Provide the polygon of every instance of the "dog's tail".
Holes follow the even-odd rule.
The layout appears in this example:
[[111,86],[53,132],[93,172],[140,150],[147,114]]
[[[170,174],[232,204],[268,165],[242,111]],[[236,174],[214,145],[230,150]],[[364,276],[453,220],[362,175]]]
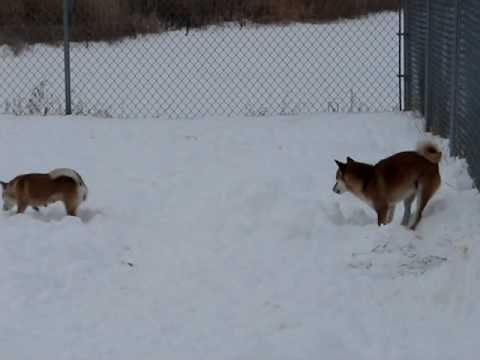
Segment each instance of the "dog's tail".
[[75,181],[78,187],[78,196],[79,202],[83,202],[87,199],[88,189],[80,175],[76,171],[72,169],[66,168],[59,168],[51,171],[49,175],[51,179],[56,179],[60,177],[68,177]]
[[435,164],[439,163],[441,159],[442,155],[442,153],[439,148],[436,144],[430,141],[422,141],[417,144],[416,151],[418,154],[425,158],[429,161]]

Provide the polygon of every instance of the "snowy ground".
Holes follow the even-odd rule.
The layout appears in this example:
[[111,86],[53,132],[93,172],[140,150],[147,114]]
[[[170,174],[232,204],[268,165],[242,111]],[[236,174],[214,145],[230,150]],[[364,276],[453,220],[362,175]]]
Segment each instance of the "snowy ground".
[[[378,229],[373,212],[350,195],[338,196],[332,192],[335,168],[334,158],[344,159],[347,154],[371,163],[396,151],[411,149],[422,136],[420,120],[401,114],[331,115],[320,114],[297,117],[255,118],[213,118],[179,121],[128,120],[42,117],[22,118],[0,116],[0,174],[4,180],[22,172],[47,171],[55,167],[71,166],[81,173],[90,189],[90,197],[80,210],[80,219],[65,217],[61,205],[17,216],[7,212],[0,215],[1,240],[0,245],[0,358],[12,360],[90,359],[129,360],[326,359],[404,360],[477,359],[478,350],[480,251],[480,196],[472,187],[464,161],[447,157],[440,163],[444,184],[426,209],[424,219],[415,233],[400,227],[401,210],[393,224]],[[445,152],[448,145],[440,141]]]
[[[73,113],[110,115],[114,117],[143,117],[180,118],[210,115],[248,115],[294,114],[323,111],[390,111],[398,109],[398,13],[387,12],[357,19],[325,24],[294,24],[282,26],[249,26],[241,28],[235,23],[188,32],[176,31],[126,40],[109,45],[105,43],[72,43],[71,56]],[[43,113],[61,113],[64,108],[64,80],[63,48],[37,45],[16,56],[6,46],[0,46],[0,113],[32,114]]]

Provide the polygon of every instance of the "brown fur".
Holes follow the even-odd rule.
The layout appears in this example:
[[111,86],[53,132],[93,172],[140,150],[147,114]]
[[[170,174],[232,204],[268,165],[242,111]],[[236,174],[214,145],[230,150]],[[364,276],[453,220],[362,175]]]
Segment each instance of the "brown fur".
[[408,225],[410,214],[410,208],[413,201],[417,196],[417,214],[410,229],[414,230],[420,221],[424,209],[428,202],[440,186],[441,181],[438,164],[441,158],[441,153],[433,143],[423,143],[418,146],[416,152],[411,151],[401,152],[382,160],[374,165],[357,162],[347,157],[347,163],[336,162],[339,168],[337,172],[337,183],[334,188],[334,192],[341,192],[335,188],[344,186],[346,190],[370,204],[377,213],[377,219],[378,225],[387,224],[392,220],[395,206],[398,202],[403,201],[405,206],[405,211],[402,224]]
[[75,216],[78,206],[78,185],[76,181],[70,177],[66,176],[61,176],[52,180],[49,174],[25,174],[16,177],[8,183],[2,183],[6,195],[15,200],[17,205],[17,213],[23,213],[28,206],[36,207],[49,204],[58,201],[62,201],[66,209],[68,215]]

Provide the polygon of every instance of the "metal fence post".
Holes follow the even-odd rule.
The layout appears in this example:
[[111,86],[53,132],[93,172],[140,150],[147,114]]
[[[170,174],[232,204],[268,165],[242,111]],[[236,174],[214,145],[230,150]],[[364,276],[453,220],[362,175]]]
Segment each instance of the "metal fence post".
[[430,111],[429,110],[430,88],[429,83],[430,73],[430,46],[431,38],[430,40],[431,26],[431,11],[430,4],[431,0],[426,0],[426,15],[427,17],[426,22],[425,51],[425,61],[424,84],[424,116],[426,120],[426,130],[429,131],[431,130],[431,120],[429,115]]
[[461,6],[461,0],[454,0],[455,11],[454,9],[455,17],[455,24],[453,42],[452,76],[450,93],[451,101],[451,105],[449,127],[450,149],[451,155],[456,156],[458,152],[456,135],[457,111],[457,96],[458,74],[459,43],[460,31],[460,18],[461,14],[460,10]]
[[402,81],[404,82],[405,77],[402,66],[402,51],[404,47],[404,43],[402,47],[404,33],[404,29],[402,32],[402,16],[403,2],[404,1],[400,0],[400,6],[398,12],[398,30],[397,34],[398,38],[398,83],[399,107],[399,111],[403,111],[403,99],[404,95],[402,92]]
[[412,111],[411,98],[410,74],[411,72],[410,53],[409,30],[410,32],[409,21],[409,17],[408,0],[401,0],[401,5],[403,25],[403,73],[404,87],[403,91],[404,103],[404,111]]
[[65,111],[66,115],[72,114],[71,103],[71,89],[70,56],[70,40],[71,18],[71,0],[63,0],[64,14],[63,13],[64,36],[64,60],[65,82]]

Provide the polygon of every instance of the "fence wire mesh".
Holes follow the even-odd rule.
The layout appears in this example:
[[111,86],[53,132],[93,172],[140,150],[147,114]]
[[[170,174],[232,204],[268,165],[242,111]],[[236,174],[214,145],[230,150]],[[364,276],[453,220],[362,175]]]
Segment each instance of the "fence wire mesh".
[[37,42],[44,41],[59,45],[58,39],[63,39],[63,25],[62,6],[56,8],[60,11],[50,11],[39,5],[28,9],[19,2],[13,1],[5,1],[0,4],[0,106],[3,106],[3,112],[20,115],[35,114],[62,113],[64,106],[64,58],[63,49],[59,47],[33,46]]
[[[136,20],[141,22],[146,34],[132,36],[132,22],[122,23],[120,15],[97,12],[94,1],[77,0],[72,3],[71,50],[71,93],[73,113],[120,117],[159,117],[172,118],[199,117],[209,115],[253,115],[293,114],[322,111],[391,111],[399,109],[398,70],[398,12],[382,12],[354,19],[325,23],[297,22],[286,24],[254,24],[237,20],[196,28],[191,20],[172,28],[165,19],[162,25],[158,27],[158,18]],[[2,46],[2,58],[0,90],[5,113],[33,113],[38,103],[42,113],[60,113],[65,110],[63,48],[37,44],[15,54],[10,47]],[[63,39],[61,14],[48,14],[42,13],[42,31],[52,32],[51,38]],[[178,10],[180,3],[167,1],[162,14],[168,20],[167,8]],[[137,9],[134,1],[130,6],[116,11],[132,14]]]
[[450,132],[450,122],[453,109],[453,100],[451,91],[454,81],[453,74],[454,76],[455,47],[454,43],[456,35],[454,30],[456,25],[456,19],[455,6],[451,0],[437,0],[429,3],[429,25],[430,29],[428,45],[428,61],[427,65],[428,77],[428,102],[426,110],[429,128],[435,129],[436,133],[447,138]]
[[406,94],[406,108],[411,109],[415,109],[424,113],[425,77],[426,47],[427,31],[428,24],[427,21],[427,2],[424,0],[409,0],[404,3],[404,24],[406,35],[405,40],[405,52],[406,80],[405,84]]
[[128,116],[132,114],[147,116],[185,117],[211,115],[253,115],[286,114],[317,111],[365,111],[394,110],[398,105],[398,92],[396,88],[396,37],[396,16],[377,15],[365,20],[358,20],[326,25],[300,24],[285,26],[240,26],[236,24],[209,27],[208,29],[171,31],[134,40],[127,40],[118,45],[106,47],[102,44],[92,44],[88,47],[79,46],[72,49],[72,79],[73,93],[87,104],[92,104],[116,116]]
[[452,153],[466,158],[472,175],[478,188],[480,184],[480,123],[478,119],[480,112],[480,103],[478,97],[480,93],[480,11],[477,0],[405,0],[404,5],[407,38],[406,45],[406,66],[407,78],[406,91],[407,108],[418,111],[425,116],[428,130],[436,134],[449,138]]

